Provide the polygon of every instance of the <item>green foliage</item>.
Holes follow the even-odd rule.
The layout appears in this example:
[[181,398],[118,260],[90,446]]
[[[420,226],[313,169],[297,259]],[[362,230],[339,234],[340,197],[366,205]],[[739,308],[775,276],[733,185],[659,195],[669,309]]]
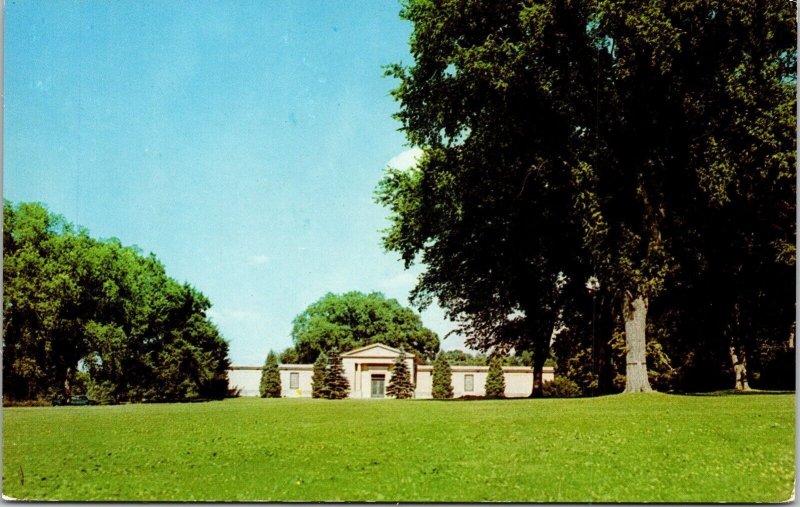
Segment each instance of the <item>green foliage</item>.
[[478,366],[485,366],[487,363],[487,357],[484,355],[479,353],[473,354],[460,350],[441,351],[437,357],[442,357],[451,365]]
[[281,385],[280,374],[277,356],[271,349],[266,359],[262,372],[259,389],[260,396],[263,398],[277,398],[281,397]]
[[[618,372],[612,371],[608,342],[628,299],[646,302],[649,322],[658,322],[657,339],[676,366],[692,360],[693,370],[680,370],[681,378],[703,379],[697,372],[719,372],[730,345],[757,358],[788,337],[794,317],[796,182],[796,21],[791,2],[772,2],[757,7],[745,0],[713,4],[700,0],[667,4],[621,0],[593,2],[465,2],[408,0],[400,15],[414,26],[410,41],[413,65],[389,65],[386,73],[400,81],[393,94],[401,106],[396,115],[410,144],[424,150],[418,165],[410,169],[390,168],[377,188],[377,201],[389,209],[391,225],[384,235],[385,248],[399,253],[407,266],[419,261],[426,266],[412,297],[421,308],[436,299],[476,349],[531,350],[535,369],[547,358],[551,330],[566,313],[587,313],[580,295],[589,276],[599,277],[604,324],[600,350],[598,388],[608,393]],[[646,349],[646,333],[632,333],[626,350]],[[652,379],[658,383],[677,381],[664,369]],[[698,383],[713,386],[713,378]]]
[[303,363],[313,362],[320,353],[329,351],[334,348],[341,350],[349,350],[362,346],[379,342],[395,348],[403,348],[416,352],[423,358],[433,358],[439,347],[439,340],[435,333],[423,327],[420,317],[410,309],[402,307],[395,299],[385,299],[381,293],[365,294],[353,291],[338,295],[330,293],[311,305],[294,319],[292,334],[297,361]]
[[90,400],[94,400],[101,404],[113,404],[117,401],[113,394],[114,390],[114,384],[107,381],[106,382],[100,383],[90,382],[86,389],[86,394]]
[[444,352],[440,352],[433,366],[432,383],[432,395],[434,399],[448,399],[453,397],[452,372],[447,357]]
[[412,397],[414,393],[414,387],[411,380],[411,376],[406,361],[406,354],[402,351],[394,360],[391,369],[391,377],[385,393],[398,399],[407,399]]
[[[206,403],[22,409],[3,408],[3,494],[22,500],[115,501],[261,501],[444,502],[471,503],[479,499],[492,502],[630,503],[752,503],[786,501],[792,495],[795,479],[795,395],[753,395],[681,396],[608,396],[596,398],[465,402],[344,400],[336,403],[321,403],[308,399],[237,399]],[[742,450],[752,449],[759,459],[756,473],[750,460],[742,461]],[[405,470],[402,481],[390,472],[400,459]],[[546,449],[547,467],[540,460]]]
[[[450,365],[479,366],[484,366],[489,363],[488,356],[479,352],[475,353],[471,353],[460,350],[441,351],[445,358]],[[532,366],[533,362],[532,352],[524,351],[520,354],[514,355],[506,355],[497,358],[506,366]]]
[[549,340],[561,309],[566,273],[569,283],[581,285],[586,271],[579,218],[573,211],[573,188],[568,172],[577,155],[571,143],[582,134],[574,117],[586,114],[580,102],[595,79],[575,85],[579,71],[588,67],[593,51],[564,51],[563,42],[585,43],[590,19],[587,4],[573,3],[566,5],[480,2],[431,4],[424,1],[409,1],[400,15],[414,24],[411,38],[412,66],[391,65],[386,72],[401,81],[393,96],[401,103],[397,117],[410,143],[423,149],[423,155],[416,167],[409,170],[390,169],[377,188],[377,201],[389,209],[392,223],[384,235],[385,248],[398,252],[408,266],[419,260],[426,268],[413,292],[413,302],[423,308],[435,299],[459,326],[457,330],[468,337],[468,346],[485,351],[529,351],[534,369],[540,372],[549,355]]
[[505,396],[505,381],[500,359],[493,359],[490,362],[486,380],[485,389],[486,397],[493,398],[501,398]]
[[576,383],[568,378],[560,376],[556,376],[552,381],[544,383],[542,391],[543,397],[550,398],[572,398],[581,396],[583,393],[581,387]]
[[329,399],[343,399],[347,397],[350,389],[349,382],[345,376],[341,359],[337,348],[332,348],[328,355],[328,362],[325,377],[324,388],[320,394]]
[[301,364],[302,362],[299,357],[296,351],[293,347],[289,347],[282,352],[279,357],[280,363],[285,364]]
[[312,379],[312,398],[327,398],[326,381],[326,375],[328,359],[326,354],[322,353],[317,358],[313,366]]
[[73,226],[36,203],[21,203],[15,206],[4,200],[3,305],[3,395],[9,399],[33,399],[65,394],[68,389],[85,389],[78,381],[79,364],[87,376],[86,383],[122,401],[175,400],[195,397],[220,398],[227,392],[228,345],[205,314],[212,305],[204,295],[188,284],[180,284],[166,275],[164,268],[154,255],[144,256],[137,249],[123,246],[115,239],[101,241],[91,238],[85,230]]

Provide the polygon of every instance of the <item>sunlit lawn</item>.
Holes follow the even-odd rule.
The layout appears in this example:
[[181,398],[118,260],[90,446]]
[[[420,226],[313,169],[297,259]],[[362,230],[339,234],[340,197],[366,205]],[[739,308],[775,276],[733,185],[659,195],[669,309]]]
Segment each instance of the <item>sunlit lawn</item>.
[[542,501],[582,502],[593,501],[745,502],[786,500],[791,497],[795,472],[794,395],[768,395],[708,397],[653,394],[570,400],[437,401],[240,399],[206,403],[85,407],[9,408],[3,409],[3,494],[19,499],[102,500],[211,500]]

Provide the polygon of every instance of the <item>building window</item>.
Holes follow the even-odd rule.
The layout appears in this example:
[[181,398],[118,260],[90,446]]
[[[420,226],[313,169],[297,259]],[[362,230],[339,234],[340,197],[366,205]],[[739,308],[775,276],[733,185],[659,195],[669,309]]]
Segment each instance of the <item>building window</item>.
[[472,392],[474,389],[474,376],[470,374],[468,374],[464,376],[464,391],[467,392]]
[[294,373],[290,373],[290,380],[289,384],[290,384],[289,388],[294,390],[299,388],[299,373],[298,373],[292,372]]
[[371,377],[371,398],[383,398],[385,395],[385,375],[381,374],[372,374]]

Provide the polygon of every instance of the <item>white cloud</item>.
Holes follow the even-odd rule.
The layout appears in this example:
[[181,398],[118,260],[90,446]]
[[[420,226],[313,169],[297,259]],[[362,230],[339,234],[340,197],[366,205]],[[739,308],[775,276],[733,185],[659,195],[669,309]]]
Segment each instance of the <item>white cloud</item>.
[[262,316],[255,312],[244,310],[231,309],[211,308],[205,313],[216,322],[225,321],[257,321],[262,320]]
[[385,279],[381,282],[381,288],[385,290],[388,289],[405,289],[410,290],[416,285],[417,279],[417,274],[407,271],[403,271],[392,277]]
[[249,265],[261,265],[265,264],[269,261],[269,257],[265,255],[257,255],[249,257],[248,262]]
[[414,147],[395,156],[386,163],[388,167],[401,170],[405,170],[415,166],[423,153],[420,148]]

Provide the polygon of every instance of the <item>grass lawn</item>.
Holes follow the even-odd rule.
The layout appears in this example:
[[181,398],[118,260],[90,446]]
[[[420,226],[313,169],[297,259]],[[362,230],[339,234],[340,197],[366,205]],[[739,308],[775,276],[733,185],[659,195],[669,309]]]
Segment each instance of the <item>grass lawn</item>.
[[654,502],[752,502],[788,500],[792,494],[795,471],[795,395],[685,396],[654,394],[571,400],[536,400],[450,401],[238,399],[210,403],[84,407],[8,408],[3,409],[3,495],[32,500],[289,500],[464,501]]

